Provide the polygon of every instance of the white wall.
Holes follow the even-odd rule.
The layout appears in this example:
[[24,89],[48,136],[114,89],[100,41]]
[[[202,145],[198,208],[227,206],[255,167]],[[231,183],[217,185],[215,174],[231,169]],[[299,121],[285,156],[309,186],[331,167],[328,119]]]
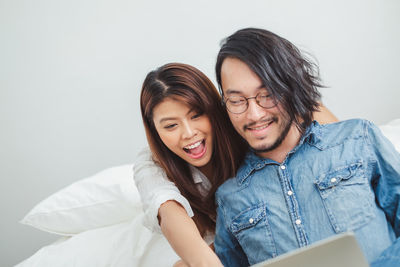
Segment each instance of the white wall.
[[318,59],[323,80],[330,88],[322,90],[323,101],[341,119],[364,117],[381,124],[400,116],[397,103],[400,98],[400,31],[400,2],[396,0],[337,0],[333,1],[305,0],[300,1],[274,0],[235,1],[231,0],[182,1],[74,0],[67,1],[47,0],[0,0],[0,202],[2,214],[0,222],[1,266],[11,266],[29,256],[42,246],[53,241],[56,237],[17,223],[36,203],[70,183],[107,167],[132,162],[138,149],[145,141],[139,113],[138,98],[141,84],[147,72],[162,64],[172,61],[189,63],[202,70],[214,80],[214,64],[220,40],[240,28],[252,26],[270,29],[310,52]]

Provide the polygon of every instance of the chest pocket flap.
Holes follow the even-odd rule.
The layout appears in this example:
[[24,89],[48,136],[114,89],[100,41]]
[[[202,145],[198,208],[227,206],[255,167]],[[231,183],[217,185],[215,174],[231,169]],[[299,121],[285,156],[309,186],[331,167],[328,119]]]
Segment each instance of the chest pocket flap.
[[337,233],[348,231],[354,231],[366,225],[375,216],[373,208],[375,196],[369,185],[368,180],[365,174],[365,168],[362,162],[361,161],[334,169],[322,175],[315,181],[324,204],[325,209],[328,214],[333,227]]
[[347,183],[351,184],[356,183],[360,183],[364,181],[360,181],[357,179],[349,179],[354,176],[355,176],[356,173],[362,171],[362,162],[357,162],[346,166],[340,167],[334,170],[329,172],[322,175],[317,179],[316,184],[320,190],[322,190],[330,188],[338,185],[339,184]]
[[245,210],[236,216],[233,220],[230,228],[231,228],[232,233],[236,233],[242,230],[253,227],[262,219],[266,216],[266,212],[265,205],[266,204],[262,203],[256,206],[252,207],[251,207]]

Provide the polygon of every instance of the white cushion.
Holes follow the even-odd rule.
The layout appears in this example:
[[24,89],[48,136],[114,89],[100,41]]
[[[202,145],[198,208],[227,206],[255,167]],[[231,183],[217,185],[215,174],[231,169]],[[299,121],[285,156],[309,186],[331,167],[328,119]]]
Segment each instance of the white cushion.
[[94,175],[94,176],[78,181],[55,193],[39,203],[21,220],[21,223],[32,226],[41,230],[62,235],[73,235],[88,230],[115,224],[123,222],[132,219],[141,209],[140,197],[133,180],[133,165],[124,165],[107,169]]
[[57,242],[48,246],[42,248],[32,256],[14,267],[89,267],[93,266],[98,267],[151,267],[155,266],[160,267],[171,267],[179,258],[172,249],[165,238],[161,234],[153,233],[142,225],[143,211],[130,221],[101,228],[90,230],[71,237],[65,237]]
[[390,122],[380,126],[379,127],[384,135],[391,141],[398,152],[400,152],[400,119],[396,119],[391,121]]

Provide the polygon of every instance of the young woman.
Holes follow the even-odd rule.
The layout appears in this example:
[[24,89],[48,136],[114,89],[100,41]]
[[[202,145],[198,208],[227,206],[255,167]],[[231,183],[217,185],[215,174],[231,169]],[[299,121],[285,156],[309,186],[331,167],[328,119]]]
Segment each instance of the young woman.
[[[135,180],[142,199],[145,216],[145,225],[152,230],[163,233],[182,260],[177,266],[223,266],[209,245],[212,243],[215,224],[216,210],[214,202],[214,192],[227,179],[233,176],[247,150],[247,145],[234,129],[222,104],[220,95],[209,79],[197,69],[185,64],[173,63],[167,64],[148,74],[143,84],[141,95],[141,111],[150,150],[145,149],[140,152],[135,163]],[[331,122],[337,119],[328,111],[323,106],[317,116],[322,122]]]

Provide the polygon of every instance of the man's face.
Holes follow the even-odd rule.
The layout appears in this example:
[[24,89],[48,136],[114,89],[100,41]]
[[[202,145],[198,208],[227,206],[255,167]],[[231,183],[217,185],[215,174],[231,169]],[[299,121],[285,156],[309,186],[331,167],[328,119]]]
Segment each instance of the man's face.
[[[274,107],[267,109],[259,106],[254,98],[248,100],[248,106],[247,110],[240,114],[235,114],[228,111],[229,116],[233,125],[238,133],[242,136],[255,151],[259,153],[271,151],[280,146],[290,130],[292,123],[287,114],[280,107],[279,103]],[[255,97],[258,93],[269,89],[264,87],[260,78],[243,62],[235,58],[226,58],[223,62],[221,69],[221,80],[224,97],[227,98],[231,96]]]

